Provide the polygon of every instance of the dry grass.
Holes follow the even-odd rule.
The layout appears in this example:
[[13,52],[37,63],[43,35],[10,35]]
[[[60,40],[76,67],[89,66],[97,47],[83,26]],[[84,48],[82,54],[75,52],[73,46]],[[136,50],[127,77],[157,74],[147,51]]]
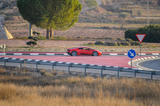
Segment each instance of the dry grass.
[[[14,67],[6,67],[4,68],[0,67],[0,102],[0,106],[159,106],[160,102],[160,82],[156,81],[140,79],[129,79],[123,78],[119,79],[113,78],[108,79],[104,78],[104,79],[99,78],[87,77],[72,77],[66,74],[58,78],[58,72],[53,75],[44,74],[38,77],[36,76],[32,76],[33,73],[38,75],[32,70],[27,69],[19,70]],[[41,70],[42,73],[46,72],[45,70]],[[16,73],[17,74],[11,74]]]
[[158,106],[160,103],[159,101],[160,97],[160,83],[155,81],[149,81],[138,79],[96,79],[89,77],[85,78],[73,77],[71,78],[54,80],[54,85],[45,86],[38,86],[40,87],[34,86],[30,87],[11,84],[7,84],[1,83],[0,86],[0,105],[3,106],[57,106],[118,106]]

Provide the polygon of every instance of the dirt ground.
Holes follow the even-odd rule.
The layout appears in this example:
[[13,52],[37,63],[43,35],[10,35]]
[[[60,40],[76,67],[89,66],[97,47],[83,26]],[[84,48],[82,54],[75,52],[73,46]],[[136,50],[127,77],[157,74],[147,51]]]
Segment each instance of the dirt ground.
[[[67,48],[78,47],[86,46],[89,47],[94,48],[103,52],[126,52],[131,49],[135,49],[138,53],[139,49],[139,46],[104,46],[90,45],[86,45],[89,43],[93,43],[96,41],[63,41],[47,40],[42,40],[38,41],[38,43],[37,47],[31,48],[29,48],[26,44],[27,40],[0,40],[0,45],[2,44],[6,44],[7,46],[6,52],[7,51],[24,51],[47,52],[66,52]],[[142,47],[142,52],[159,52],[160,50],[160,44],[152,44],[144,43]],[[3,49],[0,49],[0,51],[3,51]]]

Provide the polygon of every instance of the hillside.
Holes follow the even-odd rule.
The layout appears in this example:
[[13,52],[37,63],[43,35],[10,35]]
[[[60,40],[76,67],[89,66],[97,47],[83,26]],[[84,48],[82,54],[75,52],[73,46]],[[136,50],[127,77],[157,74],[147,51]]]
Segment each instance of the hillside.
[[[144,23],[146,22],[146,18],[148,15],[151,19],[151,23],[155,23],[160,22],[160,7],[158,4],[158,0],[154,0],[149,2],[149,13],[147,10],[147,0],[120,0],[122,1],[116,0],[80,0],[81,4],[82,2],[83,8],[80,17],[80,22],[107,23],[121,23],[122,20],[125,19],[125,22],[129,24],[130,23]],[[0,3],[0,14],[7,16],[7,20],[10,16],[18,16],[20,15],[16,6],[16,0],[1,0]]]
[[[56,36],[73,36],[77,37],[86,36],[93,37],[91,36],[107,37],[111,35],[111,33],[113,37],[124,37],[123,33],[125,29],[124,26],[127,26],[133,24],[137,24],[133,26],[146,25],[149,21],[151,24],[155,24],[160,23],[160,7],[158,4],[158,0],[150,1],[149,4],[149,11],[147,11],[147,0],[95,0],[80,0],[81,4],[82,3],[83,7],[82,11],[79,17],[79,24],[75,26],[69,30],[64,32],[58,31],[55,32]],[[20,15],[16,6],[16,0],[0,0],[0,14],[4,16],[6,20],[6,26],[11,33],[15,36],[22,36],[27,35],[28,22],[24,21]],[[45,35],[45,30],[34,28],[34,30],[40,31],[42,35]],[[89,24],[88,26],[88,22],[89,23],[98,23],[103,25],[95,25]],[[117,30],[117,25],[116,25],[117,23],[119,27]],[[108,24],[107,26],[104,24]]]

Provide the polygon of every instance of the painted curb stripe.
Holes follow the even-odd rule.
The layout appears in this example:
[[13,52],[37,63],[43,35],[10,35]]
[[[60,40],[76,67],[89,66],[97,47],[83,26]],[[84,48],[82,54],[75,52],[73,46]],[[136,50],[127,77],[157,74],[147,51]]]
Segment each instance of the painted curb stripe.
[[[40,55],[53,56],[68,56],[68,54],[66,53],[0,53],[0,55],[13,55],[17,56],[22,55],[27,55],[36,56]],[[101,55],[107,55],[114,56],[121,55],[124,56],[122,55],[127,56],[127,53],[107,53],[109,54],[105,53]],[[141,53],[142,56],[149,56],[147,55],[159,56],[160,54],[160,53]],[[139,55],[140,55],[140,53],[136,54]]]
[[55,53],[47,53],[44,55],[51,56],[55,56]]
[[160,55],[159,53],[152,53],[152,55]]
[[115,56],[119,54],[116,53],[110,53],[109,55]]
[[23,53],[14,53],[12,54],[18,56],[19,55],[23,55]]
[[34,56],[38,56],[40,54],[38,53],[30,53],[30,55]]
[[0,53],[0,55],[6,55],[6,53]]

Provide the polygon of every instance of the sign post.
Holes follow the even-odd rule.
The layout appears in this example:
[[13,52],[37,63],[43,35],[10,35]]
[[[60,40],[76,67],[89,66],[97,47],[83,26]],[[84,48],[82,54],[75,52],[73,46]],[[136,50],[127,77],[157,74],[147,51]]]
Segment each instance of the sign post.
[[6,44],[2,44],[4,45],[0,45],[0,48],[4,49],[3,50],[4,55],[5,55],[6,49]]
[[142,45],[141,44],[144,39],[146,35],[147,34],[136,34],[136,36],[140,43],[140,55],[141,57]]
[[133,65],[132,63],[132,59],[136,56],[136,54],[135,50],[131,49],[128,51],[128,56],[131,60],[131,69]]

